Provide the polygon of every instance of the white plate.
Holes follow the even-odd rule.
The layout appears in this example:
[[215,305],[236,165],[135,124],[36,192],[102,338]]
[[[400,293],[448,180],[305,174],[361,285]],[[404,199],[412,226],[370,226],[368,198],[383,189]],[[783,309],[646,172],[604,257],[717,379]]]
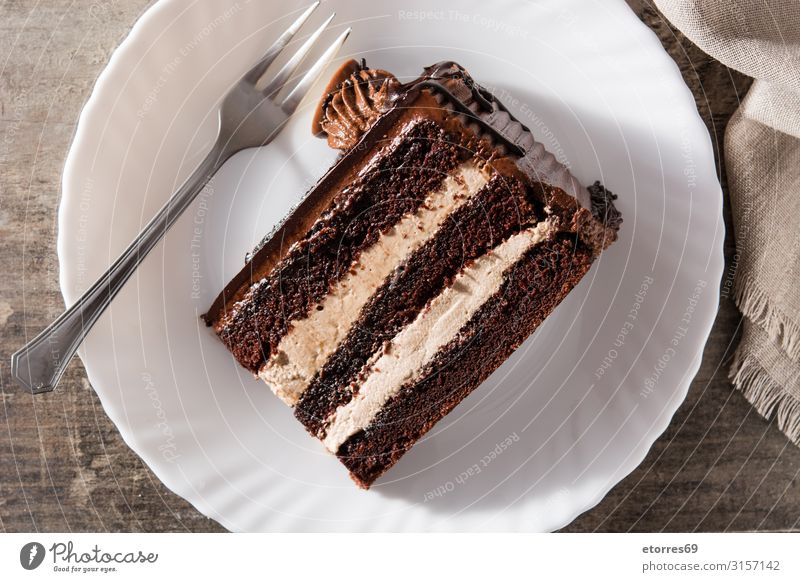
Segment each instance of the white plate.
[[[449,530],[551,530],[564,525],[597,502],[640,462],[685,396],[715,315],[723,263],[721,201],[710,140],[678,71],[657,40],[622,1],[541,0],[537,2],[403,2],[325,2],[307,30],[336,7],[336,26],[327,39],[349,24],[354,30],[340,58],[362,57],[405,78],[416,76],[424,66],[446,58],[456,60],[499,96],[586,184],[598,178],[618,194],[625,221],[618,240],[541,328],[491,378],[433,430],[368,492],[356,489],[339,463],[308,435],[286,407],[239,366],[198,317],[242,263],[244,255],[330,166],[336,154],[309,133],[312,99],[275,143],[258,151],[243,152],[230,161],[146,261],[88,337],[81,352],[91,382],[123,437],[168,487],[231,530]],[[148,10],[113,56],[83,112],[65,170],[58,245],[63,295],[71,303],[128,243],[209,148],[217,101],[291,19],[286,3],[164,0]]]

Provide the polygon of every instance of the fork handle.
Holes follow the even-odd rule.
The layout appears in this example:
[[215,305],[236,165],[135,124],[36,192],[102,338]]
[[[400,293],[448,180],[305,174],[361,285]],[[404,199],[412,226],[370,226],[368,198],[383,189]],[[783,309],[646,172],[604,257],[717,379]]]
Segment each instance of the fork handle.
[[218,169],[230,155],[221,140],[217,139],[211,151],[125,250],[110,267],[78,300],[32,340],[12,356],[12,376],[26,389],[34,394],[53,391],[75,352],[89,331],[152,248],[160,241],[170,227],[181,215],[202,190]]

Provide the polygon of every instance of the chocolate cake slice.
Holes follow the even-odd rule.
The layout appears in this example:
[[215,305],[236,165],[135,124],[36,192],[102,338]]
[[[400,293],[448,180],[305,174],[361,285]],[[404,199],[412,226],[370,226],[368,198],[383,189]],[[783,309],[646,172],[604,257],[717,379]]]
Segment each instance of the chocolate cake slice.
[[621,220],[610,193],[598,183],[585,189],[490,93],[475,83],[461,66],[448,61],[427,68],[419,79],[403,84],[390,74],[350,60],[333,77],[314,121],[314,131],[344,153],[295,210],[249,257],[243,270],[227,285],[204,317],[240,364],[264,380],[310,432],[343,462],[358,485],[367,489],[425,433],[492,373],[537,327],[581,279],[600,252],[615,240]]

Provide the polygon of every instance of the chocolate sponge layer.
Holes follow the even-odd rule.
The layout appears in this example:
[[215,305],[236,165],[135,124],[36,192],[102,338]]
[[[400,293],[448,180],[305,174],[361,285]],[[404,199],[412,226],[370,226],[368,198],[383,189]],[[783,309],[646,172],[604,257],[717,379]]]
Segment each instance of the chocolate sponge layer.
[[415,252],[373,296],[343,342],[312,381],[295,408],[295,415],[311,433],[319,436],[325,420],[337,407],[347,403],[358,391],[357,374],[372,355],[414,319],[427,303],[449,285],[464,265],[481,256],[512,234],[542,219],[544,212],[535,195],[517,178],[496,175],[476,196],[449,217],[435,237]]
[[459,335],[439,352],[421,375],[422,380],[403,387],[398,394],[387,402],[368,428],[353,435],[338,449],[337,456],[348,469],[357,485],[367,488],[381,475],[399,460],[413,444],[481,383],[512,354],[515,349],[532,333],[580,280],[589,268],[593,258],[592,252],[573,237],[561,234],[557,239],[535,246],[515,264],[501,288],[472,318]]
[[451,170],[471,153],[459,146],[457,140],[432,121],[422,120],[411,125],[402,140],[397,140],[362,174],[335,197],[331,206],[270,274],[253,285],[232,314],[228,313],[216,332],[241,365],[255,372],[275,348],[287,331],[291,321],[304,317],[328,292],[332,284],[345,275],[361,252],[375,242],[380,234],[399,221],[403,215],[416,210],[428,193],[438,188]]

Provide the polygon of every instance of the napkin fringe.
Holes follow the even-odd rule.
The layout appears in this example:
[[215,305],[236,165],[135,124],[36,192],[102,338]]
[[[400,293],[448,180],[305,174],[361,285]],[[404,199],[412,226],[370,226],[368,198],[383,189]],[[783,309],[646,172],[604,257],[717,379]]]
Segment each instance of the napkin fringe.
[[776,414],[778,428],[796,445],[800,446],[800,402],[782,388],[759,363],[756,359],[750,356],[741,357],[740,350],[737,350],[729,373],[732,383],[754,407],[759,414],[768,420]]
[[769,297],[750,279],[742,275],[734,288],[734,300],[742,313],[765,330],[770,338],[778,344],[792,361],[796,362],[800,361],[800,325],[788,317],[779,307],[772,304]]

